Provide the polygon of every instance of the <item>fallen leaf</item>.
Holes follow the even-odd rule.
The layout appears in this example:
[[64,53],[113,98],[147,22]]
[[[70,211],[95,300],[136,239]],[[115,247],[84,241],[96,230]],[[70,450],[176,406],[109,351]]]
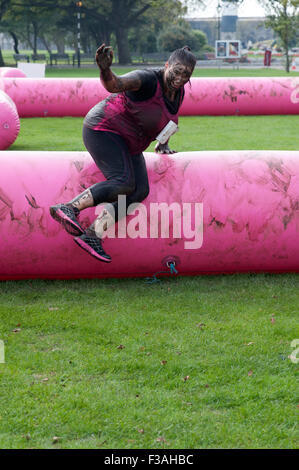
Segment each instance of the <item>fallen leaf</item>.
[[248,376],[252,376],[253,375],[253,371],[251,370],[249,370],[248,375]]
[[60,438],[58,436],[54,436],[52,439],[52,443],[55,444],[59,442]]
[[17,333],[21,331],[21,328],[16,328],[13,330],[11,330],[15,333]]
[[138,431],[140,434],[144,434],[144,429],[138,429]]
[[124,349],[125,347],[125,346],[121,344],[116,348],[119,349]]
[[42,382],[47,382],[49,379],[47,377],[43,379],[42,378]]
[[249,346],[251,345],[254,344],[254,342],[250,342],[245,345]]
[[143,346],[139,348],[139,351],[144,351],[145,349],[145,347]]
[[20,323],[16,325],[16,327],[20,327],[22,325]]
[[59,310],[59,308],[57,307],[49,307],[48,310],[51,311]]
[[162,436],[160,437],[159,437],[155,440],[158,442],[166,442],[166,439]]
[[29,433],[25,435],[26,440],[29,441],[31,439],[31,435]]
[[207,384],[206,383],[205,388],[209,388],[209,385]]
[[185,381],[189,380],[190,376],[186,376],[182,379]]
[[162,360],[160,363],[162,364],[160,365],[166,365],[167,363],[167,361],[166,360]]
[[196,326],[202,329],[205,325],[204,323],[200,323],[196,324]]

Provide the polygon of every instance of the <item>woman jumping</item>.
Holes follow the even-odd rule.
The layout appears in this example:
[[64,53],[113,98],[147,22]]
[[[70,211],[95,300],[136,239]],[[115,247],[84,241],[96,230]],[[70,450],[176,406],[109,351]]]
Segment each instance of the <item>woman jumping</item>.
[[[83,125],[83,140],[86,148],[107,180],[95,184],[69,202],[50,207],[50,214],[57,221],[71,234],[75,235],[74,240],[78,245],[100,261],[110,262],[111,258],[102,248],[102,238],[105,231],[118,221],[118,195],[126,195],[126,207],[133,203],[143,202],[149,192],[148,178],[144,157],[142,153],[167,125],[171,121],[178,124],[178,113],[184,97],[184,86],[190,79],[196,63],[196,59],[187,46],[176,50],[171,54],[163,69],[157,70],[137,70],[118,77],[111,70],[113,55],[112,48],[102,44],[96,52],[96,61],[100,71],[100,78],[104,88],[112,94],[92,108],[85,117]],[[86,208],[96,206],[102,203],[109,203],[86,231],[81,226],[78,219],[80,212]],[[157,153],[171,154],[176,152],[169,149],[168,142],[162,143],[158,142],[154,148]]]

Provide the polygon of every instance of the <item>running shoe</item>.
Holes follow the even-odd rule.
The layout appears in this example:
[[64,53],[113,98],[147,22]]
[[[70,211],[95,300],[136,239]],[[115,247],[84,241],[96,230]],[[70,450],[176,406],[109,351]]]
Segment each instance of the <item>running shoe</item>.
[[80,236],[74,237],[74,241],[83,249],[88,252],[88,253],[94,257],[99,260],[107,263],[111,262],[111,258],[104,250],[102,246],[102,241],[98,236],[87,233],[85,233]]
[[63,226],[67,232],[73,235],[77,236],[82,234],[86,231],[81,227],[77,218],[80,212],[78,209],[70,205],[62,204],[58,204],[50,207],[50,212],[51,216]]

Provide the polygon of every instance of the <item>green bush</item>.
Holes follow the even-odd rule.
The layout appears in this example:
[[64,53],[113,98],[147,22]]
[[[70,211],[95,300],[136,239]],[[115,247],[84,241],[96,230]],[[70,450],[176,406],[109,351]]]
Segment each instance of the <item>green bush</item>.
[[159,51],[171,51],[182,47],[187,45],[193,50],[201,50],[203,46],[207,43],[207,39],[205,34],[200,31],[194,31],[187,25],[179,24],[181,25],[173,25],[164,30],[159,34],[158,39],[158,47]]
[[194,43],[195,43],[193,47],[196,50],[202,50],[207,43],[207,37],[205,33],[200,30],[194,30],[192,31],[194,38]]

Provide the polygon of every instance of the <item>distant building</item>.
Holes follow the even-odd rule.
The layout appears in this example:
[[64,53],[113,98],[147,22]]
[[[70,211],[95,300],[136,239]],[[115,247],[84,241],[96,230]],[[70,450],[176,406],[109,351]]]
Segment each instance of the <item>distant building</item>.
[[229,0],[222,0],[222,6],[221,25],[220,30],[221,32],[220,39],[227,40],[236,39],[237,24],[238,16],[238,5],[237,1]]
[[[231,39],[236,39],[241,41],[245,48],[250,40],[253,43],[271,39],[274,39],[274,34],[273,30],[265,28],[265,18],[259,17],[237,17],[236,22],[236,27],[235,36]],[[232,28],[234,22],[230,23],[231,20],[226,19],[227,23],[221,24],[221,17],[216,17],[204,18],[184,18],[190,25],[192,29],[203,31],[206,35],[209,44],[214,47],[215,46],[215,42],[218,38],[218,32],[220,28],[223,29],[226,24],[228,29]],[[229,39],[222,36],[225,32],[221,32],[221,39]]]

